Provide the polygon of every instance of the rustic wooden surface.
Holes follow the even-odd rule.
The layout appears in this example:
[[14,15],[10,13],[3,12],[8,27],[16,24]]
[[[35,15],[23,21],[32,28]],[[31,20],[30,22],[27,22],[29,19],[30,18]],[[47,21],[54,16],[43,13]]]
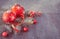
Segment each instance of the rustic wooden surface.
[[[60,39],[60,0],[0,0],[0,9],[6,9],[7,9],[14,4],[17,3],[22,4],[20,5],[25,6],[23,7],[27,10],[37,10],[42,12],[42,16],[40,17],[35,18],[39,21],[38,22],[36,25],[33,25],[29,26],[29,31],[27,32],[22,32],[18,35],[19,34],[15,35],[15,34],[8,36],[10,37],[4,38],[1,36],[1,32],[3,32],[4,28],[3,26],[5,25],[2,21],[2,19],[0,19],[0,39]],[[1,10],[0,11],[0,16],[3,16],[2,15],[3,11]],[[0,18],[1,18],[1,17],[0,17]]]

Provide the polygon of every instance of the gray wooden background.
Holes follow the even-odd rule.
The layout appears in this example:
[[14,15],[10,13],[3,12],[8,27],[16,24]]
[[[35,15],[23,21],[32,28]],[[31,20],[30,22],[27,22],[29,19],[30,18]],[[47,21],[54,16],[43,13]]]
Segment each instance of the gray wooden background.
[[[60,39],[60,0],[0,0],[0,39]],[[39,21],[38,22],[36,25],[33,25],[29,26],[29,31],[27,32],[23,32],[19,34],[21,35],[16,35],[14,34],[6,38],[4,38],[1,36],[1,32],[4,30],[3,26],[5,25],[2,21],[1,17],[3,12],[2,10],[8,9],[14,4],[17,3],[18,3],[22,5],[22,7],[23,5],[26,10],[30,10],[41,11],[42,12],[42,16],[40,17],[35,18]]]

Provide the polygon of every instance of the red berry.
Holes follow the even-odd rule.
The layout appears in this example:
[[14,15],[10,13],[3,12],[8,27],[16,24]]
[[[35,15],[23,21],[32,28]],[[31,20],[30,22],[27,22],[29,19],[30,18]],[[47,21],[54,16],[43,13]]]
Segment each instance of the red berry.
[[33,20],[33,24],[36,24],[38,22],[35,20]]
[[3,37],[7,37],[8,35],[8,33],[7,32],[3,32],[2,35]]
[[32,18],[35,14],[35,12],[33,11],[29,11],[30,18],[31,16]]
[[14,14],[12,13],[14,12],[9,11],[5,11],[7,12],[4,12],[2,17],[3,21],[7,23],[7,22],[11,22],[15,20],[16,19],[16,15]]
[[28,30],[27,26],[26,28],[25,26],[23,29],[24,32],[27,32]]
[[21,16],[21,13],[23,17],[24,12],[24,8],[18,4],[14,4],[16,5],[12,6],[11,11],[12,9],[12,13],[13,11],[15,15],[16,14],[18,17]]

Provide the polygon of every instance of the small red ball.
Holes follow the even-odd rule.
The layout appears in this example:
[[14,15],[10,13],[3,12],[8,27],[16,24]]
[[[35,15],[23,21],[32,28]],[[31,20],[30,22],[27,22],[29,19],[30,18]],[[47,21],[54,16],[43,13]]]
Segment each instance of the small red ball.
[[2,35],[3,37],[7,37],[8,36],[8,32],[3,32]]
[[33,20],[33,24],[36,24],[37,22],[37,20]]
[[23,29],[24,32],[27,32],[28,30],[27,26],[26,28],[25,26]]

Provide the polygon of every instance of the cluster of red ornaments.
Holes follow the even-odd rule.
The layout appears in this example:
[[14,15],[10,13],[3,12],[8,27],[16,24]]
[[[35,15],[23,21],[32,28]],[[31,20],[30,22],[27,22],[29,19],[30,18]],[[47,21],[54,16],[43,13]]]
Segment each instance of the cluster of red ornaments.
[[[11,9],[8,10],[4,12],[2,18],[4,22],[4,23],[9,24],[11,25],[11,29],[16,32],[19,32],[21,29],[16,27],[22,27],[23,24],[28,24],[26,25],[35,24],[38,22],[34,19],[34,16],[37,16],[35,15],[40,16],[42,14],[40,12],[36,12],[31,10],[29,11],[25,11],[24,7],[20,6],[22,5],[16,4],[12,6]],[[4,31],[6,32],[3,32],[2,35],[3,37],[7,37],[8,36],[8,32]],[[24,26],[26,27],[23,27],[22,29],[24,32],[28,31],[28,27]],[[8,26],[10,29],[9,25]]]

